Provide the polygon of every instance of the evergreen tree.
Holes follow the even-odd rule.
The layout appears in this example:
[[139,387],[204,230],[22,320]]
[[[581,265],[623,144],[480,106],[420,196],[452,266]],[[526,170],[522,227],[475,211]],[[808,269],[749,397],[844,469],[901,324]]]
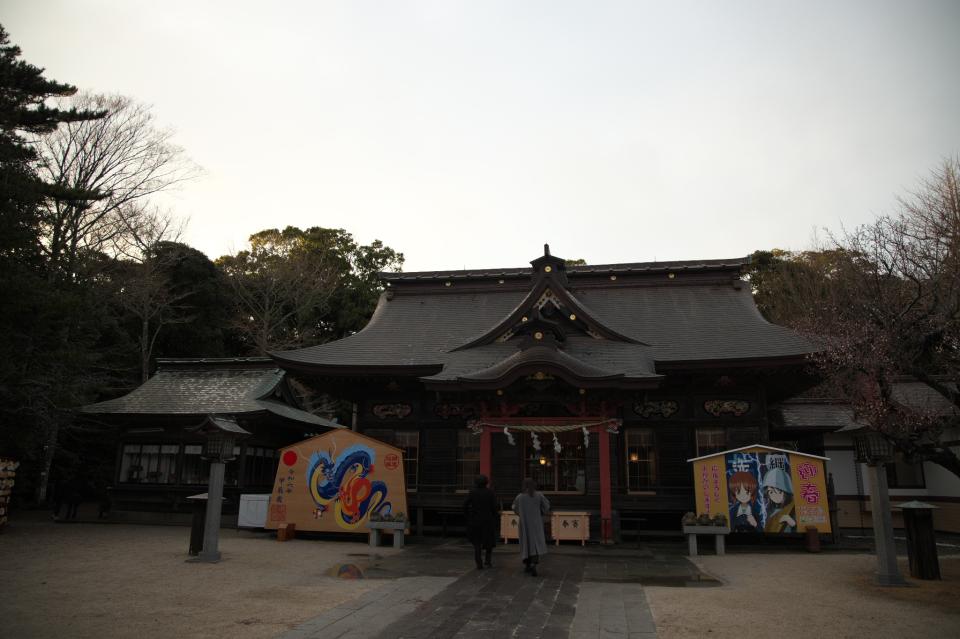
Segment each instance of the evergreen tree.
[[89,347],[110,332],[110,323],[91,291],[64,289],[47,277],[40,249],[39,211],[42,204],[52,199],[86,202],[100,197],[97,193],[66,188],[39,180],[35,169],[36,153],[23,136],[48,134],[62,123],[103,117],[103,112],[50,108],[44,102],[51,97],[69,96],[77,90],[72,86],[43,78],[43,70],[20,59],[20,48],[10,43],[7,33],[0,25],[0,302],[3,306],[0,315],[0,454],[14,455],[25,461],[24,482],[18,481],[18,489],[34,485],[38,499],[43,500],[60,427],[66,420],[62,409],[74,405],[91,379],[84,372],[97,351]]
[[54,131],[60,123],[100,118],[105,112],[66,110],[47,107],[44,101],[53,97],[73,95],[76,91],[76,87],[43,78],[43,70],[20,59],[21,51],[18,46],[10,44],[8,34],[0,24],[0,226],[4,231],[0,236],[0,259],[6,267],[12,262],[37,262],[39,243],[38,222],[39,204],[47,198],[82,200],[95,199],[98,194],[71,190],[38,180],[33,162],[37,159],[35,149],[24,141],[20,134],[43,134]]

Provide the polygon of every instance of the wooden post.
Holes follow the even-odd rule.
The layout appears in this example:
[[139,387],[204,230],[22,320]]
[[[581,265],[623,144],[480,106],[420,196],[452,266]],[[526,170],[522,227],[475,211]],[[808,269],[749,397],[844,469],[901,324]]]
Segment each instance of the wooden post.
[[483,427],[481,434],[480,447],[480,473],[486,476],[489,481],[488,485],[492,487],[492,447],[491,432],[487,427]]
[[598,430],[598,440],[600,463],[600,500],[601,522],[601,543],[613,543],[612,518],[611,486],[610,450],[608,433],[605,427],[601,426]]

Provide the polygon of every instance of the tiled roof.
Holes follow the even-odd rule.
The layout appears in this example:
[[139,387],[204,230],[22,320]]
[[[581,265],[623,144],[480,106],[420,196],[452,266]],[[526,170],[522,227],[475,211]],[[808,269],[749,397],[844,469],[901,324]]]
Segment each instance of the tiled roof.
[[784,428],[804,430],[805,429],[835,431],[841,428],[854,426],[856,423],[850,405],[828,401],[820,402],[815,400],[799,400],[784,402],[774,409],[774,422]]
[[338,427],[332,422],[280,402],[269,399],[286,374],[270,360],[262,358],[194,360],[160,360],[158,371],[147,382],[123,396],[110,400],[80,407],[79,412],[86,414],[113,415],[236,415],[269,412],[291,419],[319,426]]
[[[648,273],[671,271],[699,271],[738,270],[749,264],[749,257],[742,258],[678,261],[566,266],[566,273],[573,277],[580,275]],[[530,277],[534,269],[527,267],[519,268],[503,268],[408,272],[383,272],[379,274],[382,279],[389,282],[397,282],[417,280],[457,280]]]
[[[828,430],[855,429],[864,426],[856,420],[852,409],[848,403],[837,399],[835,389],[822,385],[813,390],[815,397],[808,394],[784,402],[772,409],[773,420],[783,428]],[[926,384],[909,378],[904,378],[895,382],[893,388],[893,398],[898,402],[912,409],[931,413],[937,415],[949,415],[957,413],[957,409],[950,402],[934,389]]]
[[357,334],[332,343],[271,355],[282,365],[332,375],[383,373],[415,375],[434,387],[471,386],[477,388],[495,383],[512,383],[519,375],[555,374],[574,384],[647,388],[658,383],[664,368],[722,364],[799,361],[815,349],[811,343],[787,329],[769,324],[760,316],[748,287],[739,278],[747,259],[735,259],[570,266],[544,246],[544,254],[531,262],[531,268],[381,274],[389,287],[367,326]]
[[[936,415],[944,416],[958,413],[957,408],[931,386],[919,381],[899,381],[894,384],[893,391],[893,398],[900,403],[913,409]],[[943,382],[952,387],[952,382]]]
[[[640,348],[619,342],[607,350],[599,347],[588,363],[603,369],[609,367],[604,358],[618,357],[617,352],[641,353],[644,360],[662,363],[711,360],[734,360],[800,357],[812,351],[814,345],[790,330],[768,323],[757,310],[748,286],[737,286],[732,283],[670,286],[665,279],[665,286],[572,289],[606,327],[649,346]],[[272,354],[282,364],[286,363],[330,367],[380,367],[443,366],[456,363],[458,355],[451,352],[505,319],[527,295],[523,290],[493,290],[468,292],[403,293],[391,298],[383,295],[371,320],[360,333],[320,346]]]

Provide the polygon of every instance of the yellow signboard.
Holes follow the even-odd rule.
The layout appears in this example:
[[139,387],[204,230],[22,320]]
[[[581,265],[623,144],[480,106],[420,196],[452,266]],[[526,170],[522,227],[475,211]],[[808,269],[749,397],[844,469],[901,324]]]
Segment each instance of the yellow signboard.
[[303,441],[282,449],[268,512],[266,528],[275,529],[286,523],[295,523],[297,531],[350,532],[366,532],[365,524],[374,513],[383,516],[406,513],[406,487],[401,450],[352,431],[336,430]]
[[803,532],[809,527],[815,527],[820,533],[831,533],[824,465],[827,458],[756,445],[689,460],[693,465],[697,510],[697,514],[725,515],[733,532],[754,532],[775,534]]

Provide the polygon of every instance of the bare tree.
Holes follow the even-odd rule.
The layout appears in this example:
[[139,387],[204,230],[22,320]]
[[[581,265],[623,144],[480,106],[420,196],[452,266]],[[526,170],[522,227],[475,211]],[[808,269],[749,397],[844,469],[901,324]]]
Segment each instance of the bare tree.
[[251,248],[236,255],[221,257],[217,262],[224,272],[235,296],[238,310],[235,328],[255,353],[265,354],[273,350],[302,346],[312,341],[321,331],[317,324],[320,309],[328,302],[335,291],[339,273],[336,266],[326,253],[313,247],[302,237],[274,230],[267,230],[250,237]]
[[119,295],[120,305],[128,312],[137,319],[140,327],[138,342],[140,357],[141,381],[146,382],[149,377],[150,363],[157,338],[164,327],[173,324],[190,323],[194,318],[184,301],[195,291],[190,287],[175,288],[170,284],[167,271],[171,257],[152,249],[147,249],[142,260],[138,262],[127,262],[124,267],[126,272],[122,279],[122,285]]
[[[932,460],[960,477],[960,457],[947,443],[951,431],[960,427],[960,175],[960,161],[956,158],[946,160],[916,191],[899,200],[899,211],[832,239],[829,250],[795,254],[767,273],[766,295],[788,300],[774,305],[784,316],[778,317],[820,341],[823,347],[813,360],[852,404],[860,420],[884,435],[911,460]],[[953,410],[914,405],[897,397],[896,382],[906,376],[921,381],[937,392]]]
[[87,202],[51,200],[43,214],[43,246],[54,272],[73,276],[78,266],[78,255],[85,251],[115,253],[129,242],[129,233],[138,231],[147,220],[142,215],[150,209],[142,205],[148,197],[196,176],[199,170],[172,141],[172,130],[158,128],[150,108],[125,97],[81,94],[70,101],[69,105],[84,110],[107,111],[102,119],[69,123],[35,141],[41,157],[40,174],[46,180],[59,186],[100,194],[101,199]]

